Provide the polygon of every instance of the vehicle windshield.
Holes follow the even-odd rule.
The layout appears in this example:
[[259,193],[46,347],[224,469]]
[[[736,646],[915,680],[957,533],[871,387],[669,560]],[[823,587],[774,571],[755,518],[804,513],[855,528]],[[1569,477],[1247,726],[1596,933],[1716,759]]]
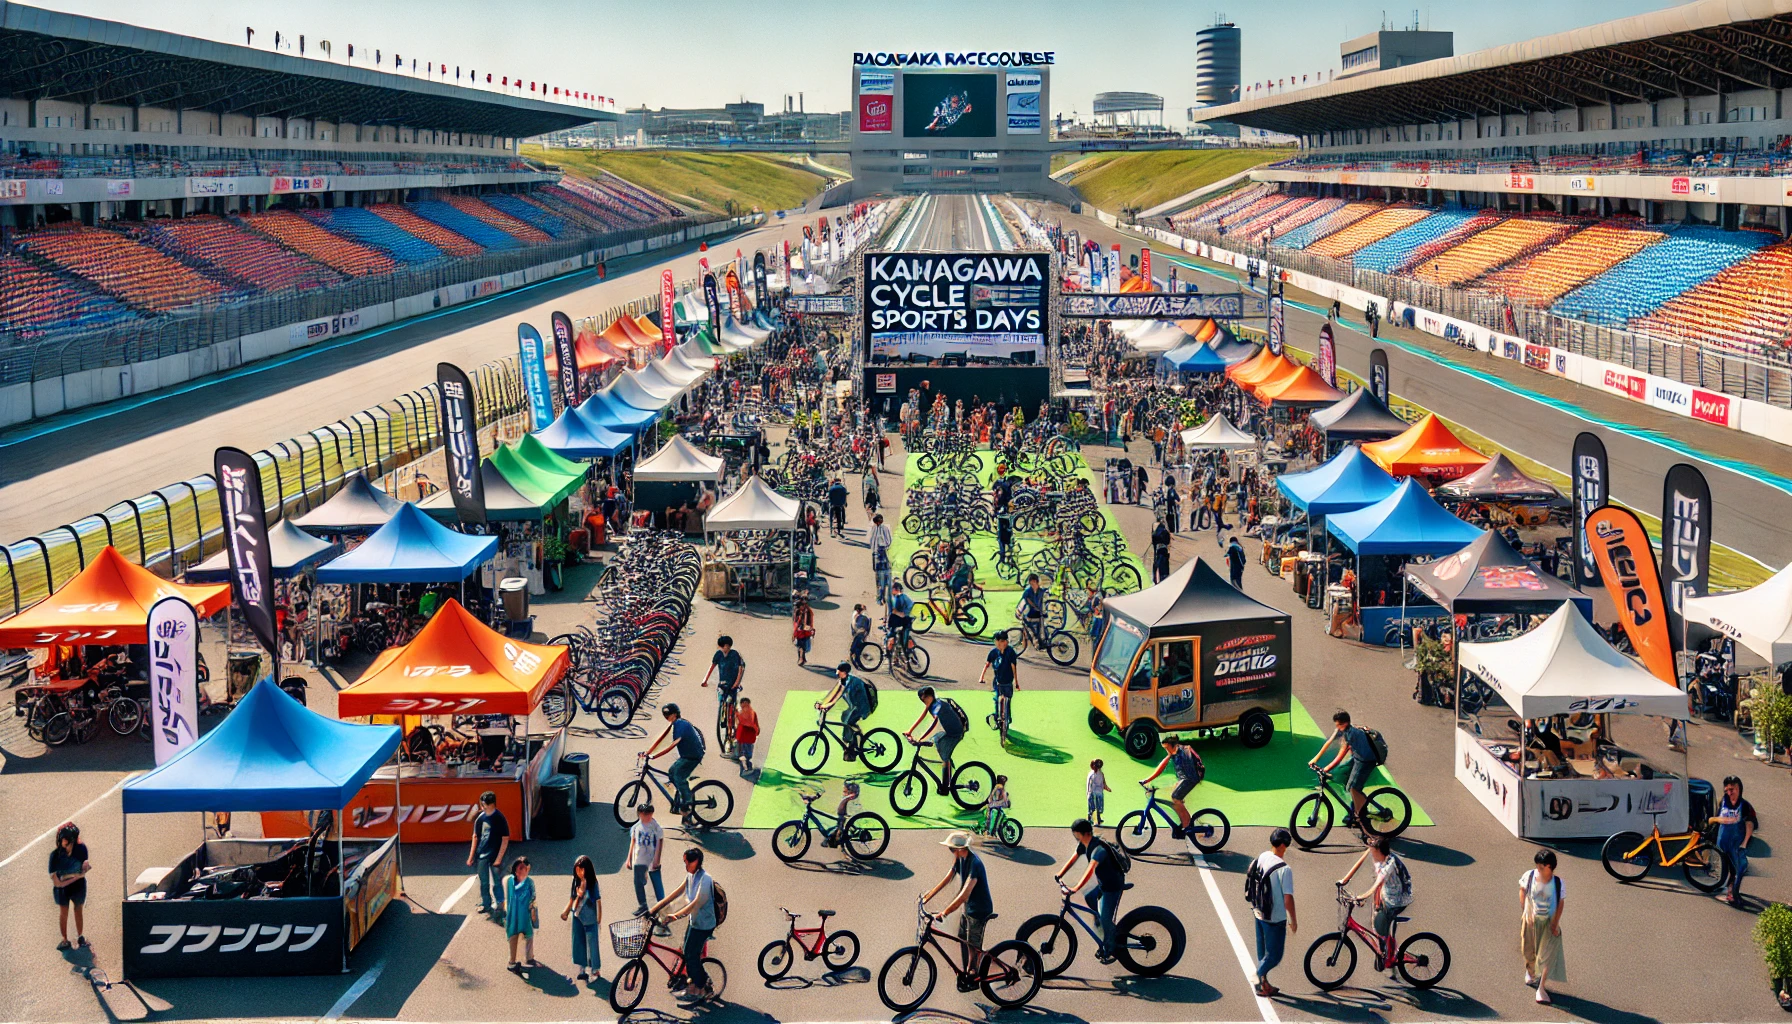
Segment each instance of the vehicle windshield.
[[1143,632],[1123,620],[1115,620],[1114,627],[1105,631],[1094,661],[1095,670],[1110,681],[1118,682],[1125,679],[1135,655],[1144,642]]

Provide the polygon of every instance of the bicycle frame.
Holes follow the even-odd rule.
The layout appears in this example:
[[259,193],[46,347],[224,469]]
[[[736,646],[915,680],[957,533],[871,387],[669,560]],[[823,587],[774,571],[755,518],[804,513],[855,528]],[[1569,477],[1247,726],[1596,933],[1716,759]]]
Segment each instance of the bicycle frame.
[[[794,923],[795,919],[792,915],[787,935],[787,938],[804,953],[805,958],[810,959],[821,955],[828,938],[824,920],[822,924],[813,928],[797,928]],[[801,937],[805,935],[814,935],[813,943],[807,942]]]
[[[1663,867],[1672,867],[1691,856],[1700,849],[1702,833],[1697,831],[1684,833],[1664,834],[1660,832],[1658,823],[1654,823],[1650,833],[1641,845],[1625,854],[1626,859],[1633,858],[1653,845],[1660,855],[1659,865]],[[1681,841],[1685,845],[1675,854],[1670,857],[1668,853],[1667,844]]]
[[[918,928],[915,945],[924,948],[932,947],[951,968],[954,974],[962,978],[980,983],[991,976],[985,973],[985,964],[990,962],[984,950],[974,947],[954,933],[942,930],[936,926],[941,918],[922,907],[920,911],[922,923]],[[957,947],[957,956],[948,953],[941,940],[948,940]],[[967,970],[963,965],[973,953],[977,959],[975,968]]]
[[1340,891],[1338,898],[1340,920],[1337,931],[1361,939],[1374,954],[1377,965],[1388,963],[1391,950],[1398,949],[1397,939],[1398,923],[1393,923],[1384,948],[1381,936],[1355,919],[1354,911],[1361,901]]
[[909,768],[929,778],[932,782],[935,788],[945,784],[941,772],[936,772],[933,767],[938,766],[943,772],[943,762],[930,760],[922,756],[922,750],[931,743],[918,743],[913,745],[914,749]]

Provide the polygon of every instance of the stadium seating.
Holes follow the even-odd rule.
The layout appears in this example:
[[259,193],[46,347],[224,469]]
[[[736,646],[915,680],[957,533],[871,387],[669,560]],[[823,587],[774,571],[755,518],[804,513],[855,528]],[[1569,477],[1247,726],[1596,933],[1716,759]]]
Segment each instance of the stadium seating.
[[582,217],[595,226],[593,230],[606,231],[617,230],[629,226],[629,221],[620,215],[598,204],[582,194],[557,186],[548,186],[530,193],[529,198],[564,216],[576,218]]
[[52,228],[20,236],[15,243],[20,249],[88,281],[139,308],[159,313],[194,303],[219,301],[230,297],[233,290],[168,255],[115,232],[78,226]]
[[343,207],[331,209],[307,211],[305,216],[335,233],[387,253],[400,263],[411,265],[427,264],[445,258],[445,253],[433,245],[372,212],[363,208]]
[[406,205],[416,214],[493,251],[510,251],[522,248],[522,243],[513,236],[440,200],[429,200]]
[[1313,242],[1332,234],[1384,208],[1383,204],[1372,202],[1348,202],[1326,215],[1285,233],[1272,243],[1279,247],[1296,250],[1304,249]]
[[1240,229],[1250,221],[1290,202],[1291,197],[1281,193],[1271,193],[1223,215],[1217,219],[1216,223],[1230,234],[1239,233]]
[[1600,324],[1617,325],[1650,314],[1676,296],[1709,279],[1775,239],[1763,232],[1728,232],[1697,226],[1674,229],[1664,240],[1646,248],[1556,302],[1551,312]]
[[566,201],[547,195],[545,189],[518,195],[520,200],[534,205],[549,214],[562,218],[579,230],[590,232],[605,232],[614,230],[621,224],[620,219],[607,219],[598,212],[595,207],[587,208],[574,202]]
[[1215,223],[1226,214],[1274,193],[1275,186],[1267,184],[1252,184],[1206,201],[1191,209],[1175,215],[1172,219],[1173,224],[1188,227],[1205,225]]
[[1452,209],[1441,211],[1409,225],[1357,250],[1351,259],[1356,268],[1385,273],[1392,273],[1405,266],[1414,254],[1422,248],[1449,236],[1479,216],[1476,212],[1462,209]]
[[1561,240],[1574,230],[1575,224],[1559,219],[1542,217],[1510,218],[1471,236],[1458,245],[1431,256],[1414,266],[1413,275],[1429,283],[1450,286],[1461,286],[1497,268]]
[[485,251],[480,245],[434,222],[417,215],[409,205],[384,203],[368,205],[364,209],[386,220],[406,232],[421,239],[450,256],[462,257],[478,255]]
[[1544,307],[1665,237],[1665,233],[1612,223],[1586,228],[1562,242],[1516,262],[1482,280],[1476,287],[1501,292],[1520,304]]
[[1433,211],[1425,208],[1403,207],[1385,208],[1307,246],[1307,253],[1335,259],[1346,258],[1366,245],[1372,244],[1394,233],[1429,218]]
[[1744,258],[1657,308],[1652,314],[1630,321],[1630,328],[1653,334],[1710,341],[1729,346],[1751,349],[1764,345],[1785,348],[1792,337],[1792,244],[1783,243],[1770,246]]
[[258,214],[245,215],[241,219],[246,225],[307,256],[351,277],[390,273],[398,264],[385,252],[349,240],[336,234],[296,212],[277,210]]
[[555,239],[568,233],[569,227],[565,219],[539,206],[530,203],[515,195],[507,194],[492,194],[481,197],[486,204],[499,211],[532,226]]
[[99,328],[135,319],[136,315],[129,309],[107,296],[90,290],[47,271],[14,254],[0,254],[0,330],[28,337],[54,330]]
[[202,267],[213,276],[238,281],[254,289],[265,291],[315,287],[341,281],[341,275],[233,222],[214,216],[197,216],[174,220],[153,221],[143,237],[153,246],[188,263]]
[[544,242],[552,240],[549,235],[527,223],[496,209],[477,197],[450,194],[443,197],[443,201],[464,213],[525,242]]

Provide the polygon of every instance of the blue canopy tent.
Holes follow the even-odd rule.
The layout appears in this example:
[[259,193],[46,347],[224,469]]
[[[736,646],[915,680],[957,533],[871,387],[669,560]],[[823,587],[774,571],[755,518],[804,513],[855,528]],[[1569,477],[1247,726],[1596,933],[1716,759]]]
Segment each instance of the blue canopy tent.
[[394,517],[354,550],[318,568],[317,581],[329,584],[372,583],[442,583],[463,582],[478,566],[494,557],[500,541],[497,537],[480,537],[458,533],[434,521],[414,504],[406,503]]
[[1165,364],[1180,372],[1205,373],[1223,372],[1230,364],[1213,351],[1209,345],[1202,343],[1191,343],[1179,347],[1162,357]]
[[[268,529],[271,562],[275,578],[290,578],[300,574],[307,568],[339,553],[340,545],[317,537],[295,526],[291,520],[282,519]],[[230,576],[227,551],[222,551],[187,571],[186,581],[210,583],[229,582]]]
[[[1356,596],[1365,643],[1396,641],[1401,630],[1390,628],[1405,610],[1404,560],[1414,556],[1438,556],[1457,551],[1480,537],[1483,532],[1458,518],[1436,502],[1416,479],[1408,478],[1383,500],[1365,507],[1327,517],[1328,532],[1357,557]],[[1440,607],[1422,610],[1428,618],[1445,613]],[[1376,604],[1368,605],[1364,596],[1374,596]]]
[[1278,490],[1311,518],[1334,515],[1368,507],[1390,496],[1399,486],[1398,482],[1355,447],[1351,446],[1318,467],[1309,471],[1279,476],[1276,481]]
[[633,445],[635,438],[632,432],[616,429],[605,425],[587,412],[585,405],[566,410],[549,425],[533,434],[548,449],[566,458],[579,459],[612,456]]
[[614,431],[633,433],[644,429],[660,419],[659,411],[641,409],[631,405],[606,390],[594,394],[578,407],[590,421]]

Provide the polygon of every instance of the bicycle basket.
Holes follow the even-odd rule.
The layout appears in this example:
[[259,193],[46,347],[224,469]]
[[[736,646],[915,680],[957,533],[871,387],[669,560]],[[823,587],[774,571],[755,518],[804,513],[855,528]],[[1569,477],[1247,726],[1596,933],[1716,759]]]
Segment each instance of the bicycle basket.
[[631,959],[643,955],[648,944],[651,932],[651,924],[646,918],[629,918],[611,923],[610,928],[613,950],[616,956],[626,959]]

